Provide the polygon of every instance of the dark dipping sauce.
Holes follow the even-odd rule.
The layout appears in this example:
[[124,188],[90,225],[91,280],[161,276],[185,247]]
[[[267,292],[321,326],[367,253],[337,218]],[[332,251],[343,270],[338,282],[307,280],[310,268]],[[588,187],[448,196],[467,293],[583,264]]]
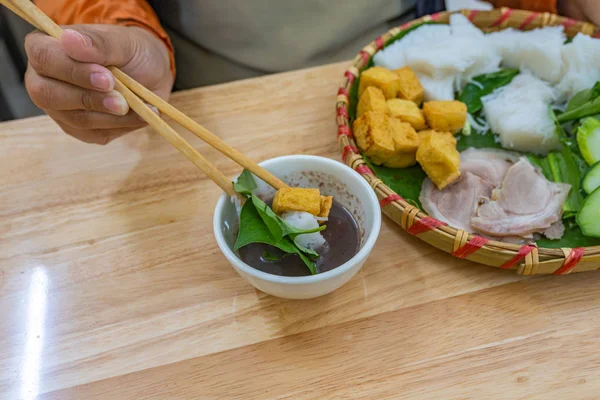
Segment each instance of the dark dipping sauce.
[[[317,272],[322,273],[337,268],[352,258],[359,251],[360,243],[360,237],[358,225],[350,212],[345,208],[334,201],[326,224],[327,228],[321,233],[328,244],[316,250],[320,256],[315,262]],[[298,255],[289,254],[277,261],[271,261],[264,258],[265,252],[271,257],[279,258],[285,253],[270,245],[259,243],[253,243],[243,247],[239,251],[240,258],[247,264],[258,270],[275,275],[294,277],[311,275],[310,271]]]

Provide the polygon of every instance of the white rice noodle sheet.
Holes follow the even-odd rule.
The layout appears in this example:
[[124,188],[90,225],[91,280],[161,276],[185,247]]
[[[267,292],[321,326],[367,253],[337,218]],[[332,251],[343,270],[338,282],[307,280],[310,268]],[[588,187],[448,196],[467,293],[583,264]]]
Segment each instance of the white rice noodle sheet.
[[550,113],[549,105],[555,100],[554,92],[549,84],[527,73],[521,73],[508,85],[483,98],[483,111],[491,130],[498,135],[501,144],[504,148],[539,154],[546,154],[550,151],[560,149],[560,143],[555,131],[555,125]]
[[512,28],[490,34],[488,38],[500,54],[502,58],[502,64],[506,67],[529,71],[539,78],[555,84],[560,81],[563,75],[562,62],[562,49],[566,40],[563,26],[538,28],[530,31],[519,31]]
[[557,96],[557,101],[561,103],[567,102],[570,98],[578,92],[593,87],[596,82],[600,81],[600,40],[580,33],[574,38],[572,42],[564,46],[562,50],[562,56],[564,72],[564,76],[556,88]]

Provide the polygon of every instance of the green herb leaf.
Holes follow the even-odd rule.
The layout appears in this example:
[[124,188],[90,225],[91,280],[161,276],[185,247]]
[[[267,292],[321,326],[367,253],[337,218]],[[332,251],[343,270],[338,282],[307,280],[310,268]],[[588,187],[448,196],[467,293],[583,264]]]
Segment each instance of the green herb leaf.
[[283,222],[274,212],[270,207],[256,196],[252,194],[251,199],[255,207],[261,218],[269,230],[275,241],[279,241],[285,236],[283,233]]
[[584,118],[585,117],[592,116],[600,113],[600,82],[597,82],[593,88],[582,91],[573,96],[573,97],[568,104],[565,112],[558,116],[558,120],[561,124],[566,122]]
[[241,248],[252,243],[263,243],[271,245],[281,250],[286,253],[299,255],[313,275],[317,273],[314,262],[302,252],[290,238],[284,237],[280,240],[275,240],[269,229],[263,220],[253,201],[246,201],[242,208],[240,216],[240,226],[238,236],[234,248],[235,252]]
[[276,256],[271,254],[266,250],[264,250],[262,258],[265,260],[275,262],[282,260],[288,253],[286,253],[280,256]]
[[314,258],[318,258],[319,256],[319,254],[312,249],[305,247],[301,245],[294,239],[294,244],[304,253]]
[[234,190],[238,193],[250,196],[253,190],[257,188],[256,182],[251,172],[245,169],[244,169],[242,173],[234,184]]
[[481,75],[473,78],[472,80],[476,82],[467,84],[457,99],[467,105],[468,112],[472,114],[479,112],[483,106],[481,99],[485,96],[491,94],[494,90],[507,85],[519,74],[519,70],[515,69],[502,69],[502,70],[492,73]]

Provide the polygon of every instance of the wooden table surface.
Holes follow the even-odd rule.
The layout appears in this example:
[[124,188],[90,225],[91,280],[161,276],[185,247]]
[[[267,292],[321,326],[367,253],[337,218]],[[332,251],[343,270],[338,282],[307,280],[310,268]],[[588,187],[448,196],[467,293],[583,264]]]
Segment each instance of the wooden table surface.
[[[329,296],[307,301],[280,300],[256,291],[236,274],[219,251],[212,233],[212,211],[221,192],[160,136],[147,129],[104,147],[82,144],[61,133],[50,119],[43,117],[0,124],[0,399],[257,399],[600,399],[600,273],[530,278],[452,258],[408,235],[386,218],[372,258],[352,281]],[[172,103],[257,161],[287,154],[314,154],[338,159],[333,106],[344,66],[340,64],[174,94]],[[231,177],[240,169],[188,133],[184,135]]]

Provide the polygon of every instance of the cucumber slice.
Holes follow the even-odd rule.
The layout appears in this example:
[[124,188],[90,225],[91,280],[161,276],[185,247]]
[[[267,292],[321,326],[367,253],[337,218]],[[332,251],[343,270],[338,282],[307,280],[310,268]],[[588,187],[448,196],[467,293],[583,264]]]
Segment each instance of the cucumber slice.
[[600,161],[599,163],[594,164],[584,176],[582,180],[581,186],[586,193],[590,194],[600,187]]
[[595,163],[600,162],[600,121],[594,118],[586,118],[578,129],[577,136],[577,140],[581,153],[588,165],[594,165]]
[[595,237],[600,238],[600,188],[598,188],[585,199],[582,207],[576,218],[577,223],[585,236]]

